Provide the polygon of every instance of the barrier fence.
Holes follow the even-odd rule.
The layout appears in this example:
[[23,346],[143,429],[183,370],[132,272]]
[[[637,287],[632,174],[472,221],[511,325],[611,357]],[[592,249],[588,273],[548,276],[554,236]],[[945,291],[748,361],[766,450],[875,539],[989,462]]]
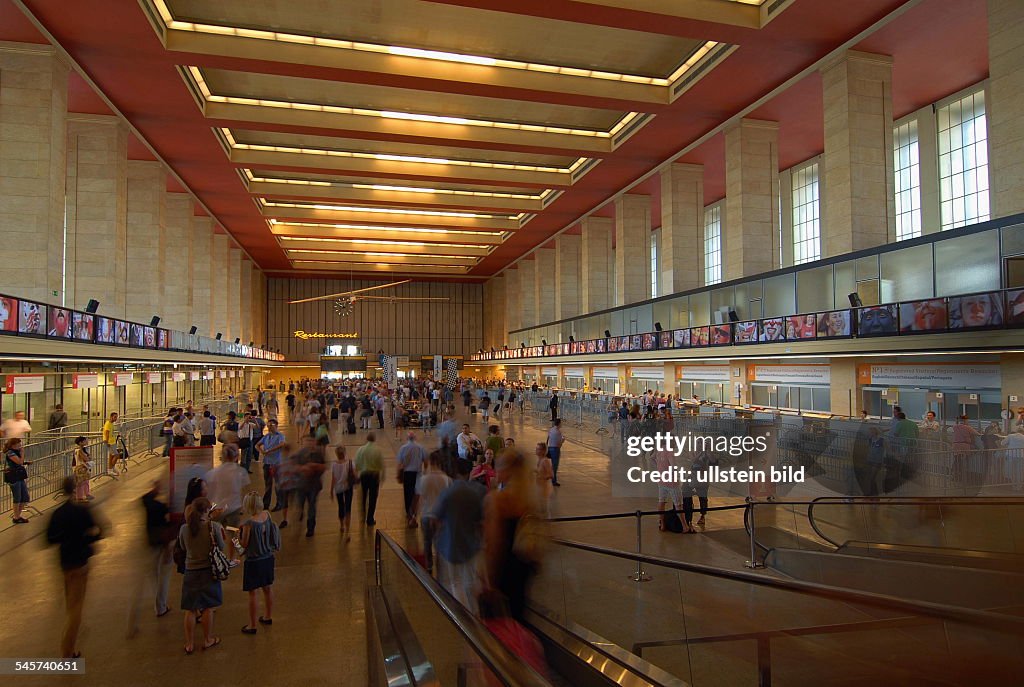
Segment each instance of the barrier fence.
[[[107,448],[100,432],[79,432],[70,426],[63,432],[46,432],[29,438],[23,446],[23,459],[31,463],[27,466],[29,495],[35,501],[42,498],[60,496],[64,479],[73,475],[74,439],[83,435],[88,439],[85,446],[93,465],[91,480],[95,483],[116,477],[107,468]],[[164,455],[166,439],[161,430],[166,416],[150,416],[123,418],[117,425],[118,438],[115,447],[124,453],[115,472],[127,471],[130,464],[140,465],[148,459]],[[224,419],[229,411],[237,411],[239,400],[235,398],[201,400],[196,406],[209,405],[212,413],[218,417],[218,422]],[[0,493],[0,513],[6,513],[14,507],[11,490],[5,487]],[[29,503],[28,512],[38,514],[38,510]]]

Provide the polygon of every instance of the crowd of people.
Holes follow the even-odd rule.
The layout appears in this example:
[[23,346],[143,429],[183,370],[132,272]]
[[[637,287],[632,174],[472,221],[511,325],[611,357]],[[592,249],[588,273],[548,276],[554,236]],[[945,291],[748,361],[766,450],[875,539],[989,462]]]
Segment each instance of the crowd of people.
[[[215,631],[214,613],[224,603],[224,584],[240,566],[242,591],[248,595],[248,621],[240,630],[247,636],[273,624],[275,561],[281,549],[281,530],[296,522],[304,524],[307,539],[317,532],[319,496],[325,487],[336,504],[341,543],[351,542],[354,529],[375,527],[381,489],[393,464],[395,480],[401,485],[404,528],[420,530],[415,555],[453,596],[473,611],[521,619],[528,584],[538,563],[535,550],[516,545],[550,512],[547,503],[556,480],[564,437],[556,417],[546,440],[528,457],[494,422],[487,422],[485,438],[478,438],[468,422],[457,422],[455,398],[470,398],[470,413],[486,408],[488,421],[515,410],[524,390],[502,384],[495,400],[464,380],[453,390],[429,380],[406,380],[395,388],[365,379],[334,383],[324,380],[303,380],[280,387],[258,389],[251,403],[218,419],[209,407],[170,407],[161,430],[166,456],[174,447],[219,446],[218,465],[188,480],[183,512],[172,513],[165,478],[154,481],[140,502],[150,554],[145,572],[134,585],[127,635],[138,633],[143,609],[148,605],[159,618],[171,613],[170,589],[175,569],[180,575],[185,654],[212,649],[222,641]],[[65,488],[67,500],[52,516],[48,540],[60,546],[68,619],[62,643],[62,656],[75,657],[90,556],[105,530],[91,514],[88,472],[84,480],[70,477]],[[388,421],[403,438],[394,454],[378,440]],[[5,441],[5,460],[20,464],[18,436]],[[76,442],[75,465],[92,465],[87,444]],[[361,497],[357,527],[351,523],[356,489]],[[278,397],[283,394],[288,413],[282,413]],[[116,416],[102,443],[116,429]]]

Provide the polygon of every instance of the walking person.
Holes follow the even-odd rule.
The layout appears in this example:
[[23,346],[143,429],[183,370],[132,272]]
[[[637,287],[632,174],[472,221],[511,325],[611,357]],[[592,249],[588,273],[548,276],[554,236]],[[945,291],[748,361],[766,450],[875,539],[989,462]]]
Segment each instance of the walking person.
[[142,598],[148,586],[147,582],[155,580],[154,607],[156,617],[162,617],[170,612],[168,597],[171,574],[173,567],[172,546],[176,533],[170,522],[170,508],[162,496],[162,480],[155,480],[147,493],[142,496],[141,502],[145,511],[146,542],[149,549],[150,568],[139,576],[130,607],[128,637],[132,639],[138,632],[138,621]]
[[397,454],[397,479],[403,486],[403,494],[407,525],[411,528],[417,527],[417,510],[415,506],[416,488],[424,464],[427,458],[427,451],[416,442],[416,435],[412,432],[408,432],[407,441],[399,450]]
[[282,462],[282,450],[286,441],[285,435],[278,430],[278,420],[272,419],[267,422],[268,432],[257,441],[256,448],[262,458],[263,479],[265,487],[263,498],[264,509],[270,509],[271,495],[273,487],[277,486],[277,503],[272,511],[277,511],[283,508],[278,472]]
[[335,449],[336,462],[331,465],[332,478],[331,483],[331,498],[337,500],[338,508],[338,516],[341,532],[345,537],[346,542],[351,540],[351,511],[355,484],[358,479],[356,473],[353,461],[348,458],[344,446],[339,444]]
[[81,501],[92,500],[90,480],[92,464],[87,445],[87,437],[80,436],[75,439],[75,447],[72,460],[73,473],[76,485],[75,496],[76,500]]
[[[243,521],[239,536],[242,547],[245,552],[245,560],[243,570],[243,591],[248,593],[249,623],[242,628],[242,633],[251,635],[257,633],[257,623],[267,626],[272,625],[273,595],[272,589],[275,573],[275,553],[281,549],[280,531],[263,505],[262,499],[258,491],[251,491],[243,497],[242,514]],[[258,615],[258,592],[262,592],[265,615]]]
[[241,466],[246,472],[251,474],[251,466],[253,447],[255,441],[259,439],[258,425],[254,413],[244,413],[238,428],[238,447],[241,451]]
[[317,443],[314,437],[308,436],[302,438],[302,448],[292,456],[297,474],[296,489],[297,500],[301,520],[304,514],[306,525],[306,537],[312,537],[315,532],[318,496],[322,488],[322,476],[326,469],[326,463],[322,446]]
[[6,439],[4,447],[4,482],[8,484],[12,493],[13,508],[12,513],[12,523],[17,524],[25,524],[29,521],[21,515],[24,508],[30,501],[29,491],[27,485],[28,475],[26,467],[32,463],[23,459],[22,439],[18,437]]
[[76,648],[78,634],[81,624],[89,569],[88,562],[93,553],[93,544],[101,538],[102,534],[88,507],[72,499],[75,489],[74,478],[68,477],[63,481],[63,493],[68,499],[52,513],[47,530],[47,539],[50,544],[59,544],[60,564],[63,573],[66,614],[60,649],[62,658],[77,658],[82,655]]
[[224,528],[210,519],[211,502],[205,497],[198,497],[186,508],[185,521],[178,533],[176,546],[184,553],[184,573],[181,596],[181,608],[184,612],[185,653],[191,655],[195,648],[195,629],[198,621],[202,629],[204,641],[202,649],[210,649],[220,644],[221,639],[213,634],[214,610],[223,603],[221,581],[214,577],[211,562],[211,554],[214,547],[223,550],[225,545]]
[[456,478],[440,495],[431,513],[437,524],[436,548],[440,558],[438,562],[438,580],[461,604],[475,613],[478,584],[476,561],[482,547],[483,502],[486,490],[478,483],[468,481],[468,472],[461,462]]
[[362,506],[366,526],[372,526],[376,524],[374,517],[381,483],[384,476],[384,466],[383,459],[380,449],[376,446],[374,432],[369,432],[366,438],[366,443],[358,449],[355,459],[355,468],[359,478],[361,490]]
[[549,408],[551,415],[551,421],[554,422],[558,419],[558,409],[559,401],[557,391],[552,390],[552,394],[551,398],[549,402]]
[[557,476],[559,467],[562,446],[566,440],[561,430],[561,419],[553,418],[551,427],[548,432],[547,445],[548,456],[550,457],[552,465],[552,485],[556,487],[560,486]]
[[437,521],[433,514],[434,508],[440,496],[448,487],[451,483],[451,479],[442,468],[440,451],[435,451],[429,455],[426,467],[421,476],[416,488],[424,553],[424,561],[428,572],[433,572],[434,566],[434,547],[437,530]]
[[535,454],[537,461],[535,470],[536,472],[536,481],[541,513],[546,517],[550,517],[550,502],[553,491],[552,485],[553,475],[554,475],[552,461],[548,454],[548,449],[545,442],[538,442],[536,445]]

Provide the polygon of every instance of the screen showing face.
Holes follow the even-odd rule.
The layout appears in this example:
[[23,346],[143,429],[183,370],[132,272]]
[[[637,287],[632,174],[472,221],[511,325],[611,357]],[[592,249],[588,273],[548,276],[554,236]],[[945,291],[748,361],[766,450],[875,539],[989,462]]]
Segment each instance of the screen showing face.
[[617,352],[618,348],[618,337],[612,337],[608,339],[608,345],[607,347],[609,352]]
[[46,314],[47,306],[24,300],[19,302],[19,320],[18,331],[23,334],[34,335],[46,335]]
[[899,331],[906,332],[926,332],[943,331],[947,329],[947,307],[944,299],[929,299],[904,303],[899,306],[899,313],[901,326]]
[[897,307],[892,305],[861,308],[859,312],[858,325],[858,335],[863,336],[873,336],[895,334],[898,330]]
[[144,343],[145,347],[150,348],[156,348],[156,332],[155,328],[146,326],[148,327],[144,327]]
[[606,351],[606,339],[598,339],[595,343],[595,351],[598,353],[602,353]]
[[700,327],[691,328],[691,346],[696,347],[703,347],[709,345],[710,332],[710,328],[706,326]]
[[784,333],[785,329],[783,321],[783,318],[768,318],[760,321],[759,334],[759,342],[771,342],[784,340]]
[[792,340],[811,339],[815,338],[817,324],[815,315],[803,315],[793,316],[786,318],[786,340]]
[[163,349],[169,349],[169,342],[170,338],[168,330],[162,329],[157,330],[158,344],[158,348]]
[[591,340],[586,342],[586,353],[596,353],[596,341]]
[[96,332],[95,341],[98,343],[113,344],[115,339],[115,321],[109,318],[103,317],[96,317]]
[[130,324],[131,341],[131,345],[137,347],[144,347],[145,341],[144,326],[136,324]]
[[130,330],[128,322],[119,321],[115,321],[115,344],[126,346],[130,344]]
[[675,348],[684,348],[690,346],[690,329],[679,329],[673,331],[673,344]]
[[753,320],[734,323],[735,328],[734,339],[736,344],[751,343],[757,341],[757,320]]
[[732,328],[730,324],[720,324],[718,325],[712,325],[710,333],[710,345],[727,345],[732,343]]
[[18,303],[17,299],[5,297],[0,297],[0,332],[18,332]]
[[672,331],[664,331],[659,333],[659,347],[663,349],[668,349],[674,347]]
[[63,308],[49,307],[48,328],[48,336],[58,338],[66,339],[71,338],[72,333],[71,318],[71,311]]
[[75,312],[73,314],[73,334],[75,339],[83,341],[93,341],[93,336],[94,324],[95,316],[91,314]]
[[1006,323],[1018,326],[1024,324],[1024,289],[1008,291],[1006,295],[1007,300],[1006,315]]
[[850,336],[851,332],[851,310],[841,310],[819,313],[817,316],[817,334],[818,338],[829,338]]
[[634,335],[630,337],[630,351],[637,351],[642,350],[642,335]]
[[949,307],[948,312],[950,329],[969,329],[1001,326],[1003,322],[1003,304],[1000,292],[995,292],[949,298]]
[[621,352],[630,350],[630,336],[620,336],[619,339],[619,346],[618,350]]

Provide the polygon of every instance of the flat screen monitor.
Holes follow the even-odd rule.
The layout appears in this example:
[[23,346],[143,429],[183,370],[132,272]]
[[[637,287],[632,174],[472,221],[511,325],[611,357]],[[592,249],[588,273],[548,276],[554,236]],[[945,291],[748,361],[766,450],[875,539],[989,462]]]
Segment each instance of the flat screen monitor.
[[663,331],[659,333],[659,348],[664,349],[669,349],[674,347],[672,331]]
[[817,338],[837,338],[848,337],[852,335],[852,323],[851,310],[840,310],[823,312],[817,314]]
[[862,308],[858,310],[858,335],[863,337],[872,336],[884,336],[898,333],[898,309],[896,305],[880,305]]
[[145,347],[145,338],[144,327],[141,325],[132,323],[130,326],[131,346],[136,347]]
[[31,301],[21,300],[18,307],[18,332],[25,335],[46,336],[46,324],[47,306],[42,304],[36,303]]
[[712,325],[710,329],[710,345],[714,346],[725,345],[731,345],[733,333],[731,323],[720,324]]
[[766,318],[759,321],[759,327],[758,342],[776,342],[785,340],[785,329],[784,318],[776,317],[771,318]]
[[734,323],[734,344],[743,344],[756,343],[758,339],[758,322],[755,320],[748,320]]
[[814,339],[816,335],[817,322],[815,313],[806,315],[796,315],[785,318],[786,333],[785,336],[787,341],[794,341],[810,339]]
[[619,352],[624,352],[630,350],[630,345],[631,341],[629,336],[619,336],[619,344],[618,348]]
[[49,337],[61,339],[72,339],[72,315],[70,310],[63,308],[50,306],[48,316],[48,325],[47,334]]
[[946,301],[942,298],[937,298],[901,303],[899,309],[900,332],[905,333],[936,332],[946,331],[948,327],[948,314]]
[[606,340],[602,338],[595,341],[595,353],[602,353],[606,352]]
[[705,347],[709,345],[710,335],[710,326],[703,326],[701,327],[695,327],[690,329],[691,345],[693,347]]
[[114,344],[116,333],[116,321],[108,317],[96,316],[96,325],[95,342],[101,344]]
[[638,351],[643,350],[642,340],[642,336],[638,334],[630,336],[629,351]]
[[80,341],[93,341],[95,324],[95,315],[87,313],[73,312],[72,318],[73,324],[73,338]]
[[596,340],[588,340],[585,344],[587,353],[593,353],[597,352],[596,345]]
[[950,297],[948,303],[949,329],[953,330],[982,329],[1000,327],[1004,324],[1004,304],[1001,292],[989,292],[962,296]]
[[129,323],[119,320],[115,320],[115,345],[128,346],[131,344],[130,328]]
[[642,335],[642,349],[646,351],[656,350],[658,342],[657,336],[653,333],[646,333]]
[[157,344],[156,339],[156,328],[149,326],[143,326],[144,334],[144,346],[147,348],[156,348]]
[[157,340],[158,348],[166,350],[170,348],[170,334],[168,330],[164,329],[157,329]]
[[673,331],[673,344],[674,348],[686,348],[690,346],[690,329],[678,329]]
[[0,296],[0,333],[17,333],[19,328],[19,303],[17,299],[3,296]]
[[607,351],[611,352],[618,352],[618,337],[612,337],[608,339]]

